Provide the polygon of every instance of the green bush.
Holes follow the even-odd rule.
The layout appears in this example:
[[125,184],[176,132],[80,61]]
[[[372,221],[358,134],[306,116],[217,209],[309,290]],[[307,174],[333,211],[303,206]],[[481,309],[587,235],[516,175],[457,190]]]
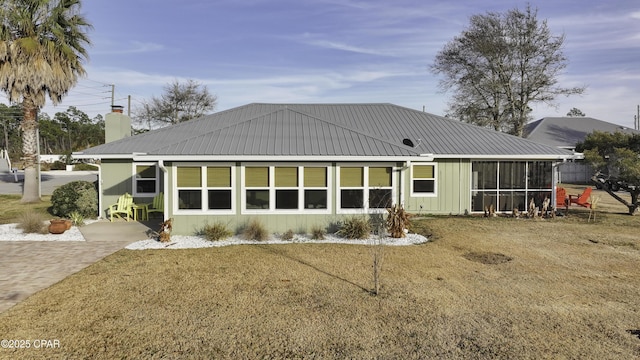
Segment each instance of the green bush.
[[58,161],[54,161],[50,166],[50,170],[64,170],[66,169],[66,165],[64,162]]
[[18,228],[23,230],[23,233],[27,233],[29,234],[33,233],[42,234],[48,233],[47,226],[45,223],[45,219],[43,214],[32,210],[28,210],[20,214],[17,225]]
[[99,169],[95,166],[90,164],[84,163],[77,163],[79,164],[75,164],[73,168],[73,171],[95,171]]
[[243,236],[246,240],[250,240],[263,241],[267,240],[269,236],[267,231],[263,224],[257,219],[252,219],[243,230]]
[[87,181],[74,181],[61,186],[54,190],[51,199],[52,206],[51,211],[54,215],[68,218],[72,212],[77,212],[85,218],[95,218],[97,213],[98,203],[98,195],[94,184]]
[[326,232],[325,228],[316,225],[311,228],[311,238],[314,240],[324,240],[325,238]]
[[340,236],[349,239],[364,239],[369,237],[371,233],[371,226],[368,220],[364,217],[355,216],[350,218],[349,218],[342,222],[340,228],[337,233]]
[[206,224],[200,232],[200,235],[206,237],[204,238],[210,241],[216,241],[223,240],[233,235],[233,233],[229,230],[225,224],[220,222],[217,222],[212,225]]

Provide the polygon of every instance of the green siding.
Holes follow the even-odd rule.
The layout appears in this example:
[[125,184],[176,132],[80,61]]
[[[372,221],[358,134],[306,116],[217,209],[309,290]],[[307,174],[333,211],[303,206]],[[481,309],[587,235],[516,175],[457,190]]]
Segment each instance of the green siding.
[[405,210],[413,213],[432,214],[462,214],[466,211],[470,211],[470,180],[471,164],[469,160],[463,160],[453,159],[451,160],[437,160],[437,172],[436,177],[437,185],[435,197],[419,197],[411,195],[411,180],[410,172],[407,168],[405,179],[404,188]]
[[[283,232],[290,229],[296,232],[307,232],[314,226],[330,228],[346,217],[354,216],[351,214],[337,214],[336,191],[338,191],[336,163],[331,164],[331,171],[328,180],[331,189],[329,214],[310,214],[298,215],[270,213],[260,214],[242,214],[241,171],[240,163],[235,164],[235,214],[213,215],[207,214],[197,215],[174,214],[175,188],[172,173],[175,169],[172,163],[166,163],[168,184],[168,214],[164,217],[173,219],[173,233],[177,235],[193,235],[207,223],[224,222],[231,230],[238,231],[251,219],[260,219],[270,232]],[[442,160],[432,162],[437,164],[437,189],[436,196],[430,197],[411,196],[411,180],[409,168],[403,162],[395,164],[400,171],[394,171],[393,176],[397,186],[394,204],[404,200],[406,210],[413,213],[434,214],[461,214],[470,208],[470,179],[471,163],[467,160]],[[103,213],[106,218],[108,206],[117,202],[117,198],[126,192],[132,193],[132,162],[114,161],[103,161],[102,167],[103,195]],[[135,198],[136,203],[151,202],[146,198]],[[164,191],[162,171],[160,173],[160,191]],[[343,164],[345,166],[358,166],[358,163]],[[370,163],[361,165],[376,166]]]
[[116,204],[119,197],[126,193],[133,194],[132,183],[132,163],[128,162],[109,160],[103,160],[101,164],[101,177],[103,194],[101,215],[108,219],[108,209],[111,204]]

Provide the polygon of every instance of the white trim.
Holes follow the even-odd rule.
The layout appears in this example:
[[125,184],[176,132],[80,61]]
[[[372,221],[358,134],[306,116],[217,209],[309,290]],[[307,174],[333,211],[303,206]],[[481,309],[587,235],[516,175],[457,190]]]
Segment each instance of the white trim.
[[[172,172],[172,181],[173,185],[172,189],[173,205],[173,214],[178,215],[231,215],[236,214],[236,188],[235,184],[236,178],[236,168],[235,163],[223,162],[181,162],[171,164]],[[230,187],[218,188],[206,186],[206,167],[229,167],[231,172]],[[199,167],[201,170],[201,187],[182,187],[180,189],[177,185],[177,167]],[[208,190],[231,190],[231,209],[208,209]],[[179,209],[179,190],[200,190],[201,194],[201,209]]]
[[[139,155],[123,157],[117,154],[113,159],[121,159],[132,158],[138,161],[157,161],[162,159],[166,162],[173,161],[179,161],[183,162],[194,161],[209,161],[216,162],[220,161],[235,162],[263,162],[267,163],[280,162],[295,162],[300,163],[305,162],[400,162],[411,161],[433,161],[433,154],[425,154],[417,156],[328,156],[324,155],[320,156],[270,155]],[[105,156],[95,155],[86,155],[85,158],[95,158],[112,159],[109,155]]]
[[[409,166],[410,170],[410,197],[437,197],[438,191],[438,162],[414,162]],[[434,177],[432,178],[434,182],[434,189],[433,193],[421,193],[423,192],[416,193],[414,190],[414,180],[432,180],[425,178],[415,179],[413,175],[414,170],[412,168],[417,165],[420,166],[432,166],[434,167],[433,171]]]
[[[250,214],[308,215],[317,214],[331,214],[332,204],[332,189],[331,174],[332,164],[327,162],[319,163],[292,163],[270,162],[266,163],[260,162],[241,163],[240,179],[241,203],[240,213],[243,215]],[[246,202],[245,169],[248,167],[267,167],[269,170],[269,186],[265,187],[251,187],[248,189],[265,190],[269,192],[269,207],[265,209],[246,209]],[[297,167],[298,187],[275,188],[275,167]],[[327,186],[319,188],[309,187],[304,187],[304,168],[319,167],[327,169],[326,177]],[[276,209],[276,192],[278,189],[285,190],[298,190],[298,209]],[[325,190],[327,194],[327,204],[326,208],[320,209],[309,209],[304,207],[304,194],[305,190],[315,190]]]
[[[386,189],[390,188],[392,203],[395,203],[395,199],[397,199],[398,185],[396,176],[392,175],[398,170],[396,163],[384,162],[369,162],[365,163],[336,163],[336,187],[335,191],[336,205],[336,214],[359,214],[366,213],[370,214],[385,213],[387,209],[383,208],[369,208],[369,190],[376,189],[376,187],[369,187],[369,167],[387,167],[391,168],[392,174],[390,187],[381,187],[381,189]],[[362,189],[363,191],[363,208],[350,209],[341,209],[341,191],[343,188],[340,185],[340,167],[363,167],[363,186],[359,187],[346,187],[343,189]]]
[[[580,153],[575,153],[570,155],[537,155],[533,154],[529,155],[519,155],[515,154],[509,155],[471,155],[459,154],[461,155],[451,154],[435,155],[433,159],[468,159],[477,161],[482,160],[490,161],[493,160],[511,160],[515,161],[522,160],[528,161],[533,160],[549,161],[554,160],[558,160],[583,159],[584,155]],[[426,159],[421,159],[419,160],[423,161]]]
[[[157,162],[132,162],[132,195],[135,197],[149,197],[151,198],[159,194],[159,167]],[[155,179],[154,177],[155,185],[155,192],[151,193],[141,193],[137,191],[137,184],[138,178],[136,177],[137,173],[137,166],[153,166],[155,169]],[[145,178],[140,180],[147,181],[152,180]]]
[[276,159],[276,161],[315,162],[348,162],[352,161],[361,162],[380,162],[433,161],[437,159],[471,159],[476,160],[480,159],[509,160],[576,160],[585,158],[583,153],[576,153],[564,155],[558,154],[509,154],[505,155],[477,154],[422,154],[414,156],[327,156],[323,155],[317,156],[275,155],[161,155],[151,155],[144,153],[118,154],[84,154],[79,152],[72,154],[74,158],[81,159],[131,159],[137,161],[151,161],[155,162],[162,160],[167,162],[176,161],[188,162],[189,161],[203,161],[252,162],[267,162]]

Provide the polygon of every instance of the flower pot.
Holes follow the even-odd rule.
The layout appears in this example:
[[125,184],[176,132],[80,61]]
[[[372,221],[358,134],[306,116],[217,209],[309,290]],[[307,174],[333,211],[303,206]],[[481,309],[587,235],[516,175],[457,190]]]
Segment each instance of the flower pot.
[[48,228],[49,232],[52,234],[61,234],[65,232],[67,228],[67,226],[65,220],[61,219],[52,219]]
[[73,222],[71,220],[65,219],[65,223],[66,229],[64,230],[68,230],[71,229]]

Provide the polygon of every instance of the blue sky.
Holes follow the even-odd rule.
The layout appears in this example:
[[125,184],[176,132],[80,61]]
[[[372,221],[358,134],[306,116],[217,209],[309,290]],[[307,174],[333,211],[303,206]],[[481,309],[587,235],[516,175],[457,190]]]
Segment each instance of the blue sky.
[[[72,105],[92,115],[108,112],[110,107],[110,84],[115,84],[116,103],[127,106],[126,96],[131,95],[133,110],[143,99],[162,94],[162,86],[175,80],[194,79],[208,86],[210,91],[218,96],[218,111],[253,102],[391,103],[440,115],[444,114],[450,94],[440,92],[438,78],[428,70],[438,51],[465,28],[471,15],[491,11],[502,12],[517,7],[525,9],[525,1],[377,0],[372,1],[336,0],[112,0],[107,1],[84,1],[83,12],[94,28],[90,34],[93,44],[89,49],[90,58],[86,66],[88,76],[73,89],[61,105],[54,108],[49,103],[43,110],[51,115]],[[554,35],[566,34],[564,53],[570,62],[559,80],[562,86],[588,86],[585,95],[557,98],[556,107],[534,106],[534,119],[549,116],[563,116],[573,107],[579,108],[589,116],[631,127],[640,99],[640,2],[633,0],[603,2],[599,0],[543,0],[529,3],[538,10],[538,19],[547,21]]]

